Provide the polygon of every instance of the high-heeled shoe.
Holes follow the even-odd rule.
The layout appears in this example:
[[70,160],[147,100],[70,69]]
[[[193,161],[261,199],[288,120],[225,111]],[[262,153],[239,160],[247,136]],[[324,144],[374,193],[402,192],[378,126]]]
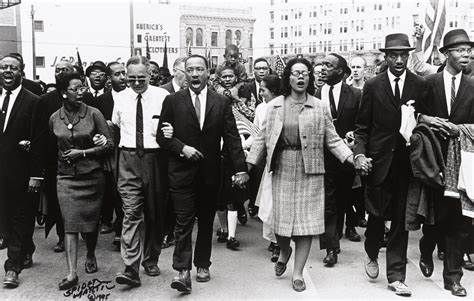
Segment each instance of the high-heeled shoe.
[[68,278],[67,277],[61,280],[61,281],[59,284],[59,290],[67,290],[71,288],[72,288],[78,284],[78,276],[76,275],[72,280],[68,280]]
[[94,257],[91,258],[87,257],[85,263],[85,272],[89,274],[96,273],[98,270],[96,258]]
[[298,292],[302,292],[303,291],[307,288],[306,287],[304,279],[293,279],[292,282],[293,289]]

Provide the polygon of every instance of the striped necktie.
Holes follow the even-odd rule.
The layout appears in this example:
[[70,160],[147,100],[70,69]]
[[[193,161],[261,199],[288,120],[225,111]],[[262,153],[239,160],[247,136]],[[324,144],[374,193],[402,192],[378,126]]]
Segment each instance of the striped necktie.
[[452,77],[451,88],[451,100],[450,98],[451,112],[455,101],[456,95],[455,83],[456,77],[454,76]]

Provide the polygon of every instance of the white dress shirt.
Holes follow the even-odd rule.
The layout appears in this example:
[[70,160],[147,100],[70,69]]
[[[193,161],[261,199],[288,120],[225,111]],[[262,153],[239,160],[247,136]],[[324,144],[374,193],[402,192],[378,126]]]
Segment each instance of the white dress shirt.
[[[333,93],[336,109],[337,111],[341,92],[342,82],[343,81],[341,81],[334,85],[333,86]],[[321,90],[321,100],[325,103],[330,107],[329,96],[330,85],[326,84],[324,84]]]
[[175,92],[177,92],[181,90],[181,88],[176,81],[174,77],[172,80],[172,85]]
[[[114,98],[114,108],[112,118],[112,122],[120,128],[120,140],[119,147],[136,148],[136,107],[138,94],[130,88],[128,88],[118,93]],[[142,95],[143,122],[144,148],[148,149],[153,148],[160,148],[156,141],[156,134],[162,106],[164,99],[169,93],[164,89],[149,85],[146,91]]]
[[[202,128],[204,123],[205,117],[206,108],[207,98],[207,87],[206,85],[202,91],[201,91],[199,95],[200,105],[200,119],[199,121],[200,125],[201,130]],[[195,106],[195,103],[196,93],[190,89],[189,89],[193,106]]]
[[[96,90],[95,89],[91,87],[90,90],[91,94],[95,97],[98,97],[102,95],[103,93],[104,95],[104,89]],[[97,95],[95,94],[97,91]]]
[[462,72],[459,72],[459,73],[455,75],[450,74],[445,68],[443,71],[444,90],[446,98],[447,110],[449,116],[451,113],[451,91],[452,77],[454,76],[455,78],[455,94],[456,96],[459,88],[462,75]]
[[257,98],[258,100],[259,98],[260,85],[259,83],[256,79],[255,81],[256,89],[257,96],[256,94]]
[[118,95],[118,94],[122,91],[118,92],[113,89],[111,91],[111,95],[114,102],[115,102],[115,100]]
[[[406,76],[406,70],[398,77],[400,78],[398,82],[398,84],[400,92],[400,99],[403,94],[403,89]],[[387,72],[389,80],[392,90],[393,95],[395,95],[395,87],[396,81],[395,83],[396,76],[391,73],[390,70],[387,70]]]
[[[7,109],[4,125],[2,131],[5,131],[8,124],[8,121],[13,107],[17,97],[22,87],[20,84],[16,89],[11,91],[9,102]],[[8,92],[4,89],[2,89],[2,93],[0,96],[0,109],[2,109],[4,100],[6,96],[6,92]]]

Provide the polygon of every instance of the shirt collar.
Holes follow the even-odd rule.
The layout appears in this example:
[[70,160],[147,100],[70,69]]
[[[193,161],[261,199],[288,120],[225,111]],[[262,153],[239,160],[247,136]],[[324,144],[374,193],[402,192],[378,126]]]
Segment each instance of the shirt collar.
[[113,99],[122,91],[118,92],[113,89],[111,89],[111,94]]
[[[14,98],[12,99],[16,98],[16,97],[20,91],[22,87],[22,85],[19,85],[18,87],[11,91],[10,98],[10,99]],[[7,90],[4,88],[2,88],[2,92],[1,95],[7,95],[5,94]]]
[[[207,95],[207,84],[201,91],[199,95]],[[196,93],[192,90],[189,88],[190,93],[193,98],[194,99],[196,95]]]
[[[389,68],[387,71],[387,72],[390,82],[394,82],[394,81],[396,77],[393,73],[392,74]],[[401,82],[404,82],[405,80],[406,74],[406,70],[404,70],[404,71],[399,77]]]
[[174,77],[172,80],[172,84],[175,91],[176,92],[180,90],[181,88],[176,81]]
[[453,75],[446,70],[446,68],[444,68],[443,72],[443,76],[445,79],[449,79],[450,82],[453,76],[454,77],[456,78],[456,82],[458,79],[459,81],[462,75],[462,72],[459,72],[455,75]]
[[[151,89],[153,89],[153,86],[149,85],[148,86],[145,92],[141,93],[142,97],[142,100],[147,98],[147,96],[150,92]],[[133,94],[135,99],[138,97],[138,93],[137,93],[131,88],[129,88],[131,92],[132,96]]]

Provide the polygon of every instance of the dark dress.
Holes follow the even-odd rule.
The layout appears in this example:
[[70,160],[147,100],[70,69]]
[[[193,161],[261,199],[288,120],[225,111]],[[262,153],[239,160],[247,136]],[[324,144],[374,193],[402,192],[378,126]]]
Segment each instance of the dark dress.
[[[99,110],[81,103],[81,107],[71,123],[66,115],[64,107],[62,107],[51,116],[49,121],[50,129],[57,138],[58,148],[58,161],[57,190],[59,203],[64,222],[66,233],[84,233],[96,231],[98,226],[104,189],[103,156],[113,149],[113,141],[104,117]],[[77,149],[84,150],[93,148],[93,153],[69,163],[64,160],[62,154],[69,149]],[[101,134],[107,137],[107,142],[105,146],[95,147],[92,140],[95,134]]]

